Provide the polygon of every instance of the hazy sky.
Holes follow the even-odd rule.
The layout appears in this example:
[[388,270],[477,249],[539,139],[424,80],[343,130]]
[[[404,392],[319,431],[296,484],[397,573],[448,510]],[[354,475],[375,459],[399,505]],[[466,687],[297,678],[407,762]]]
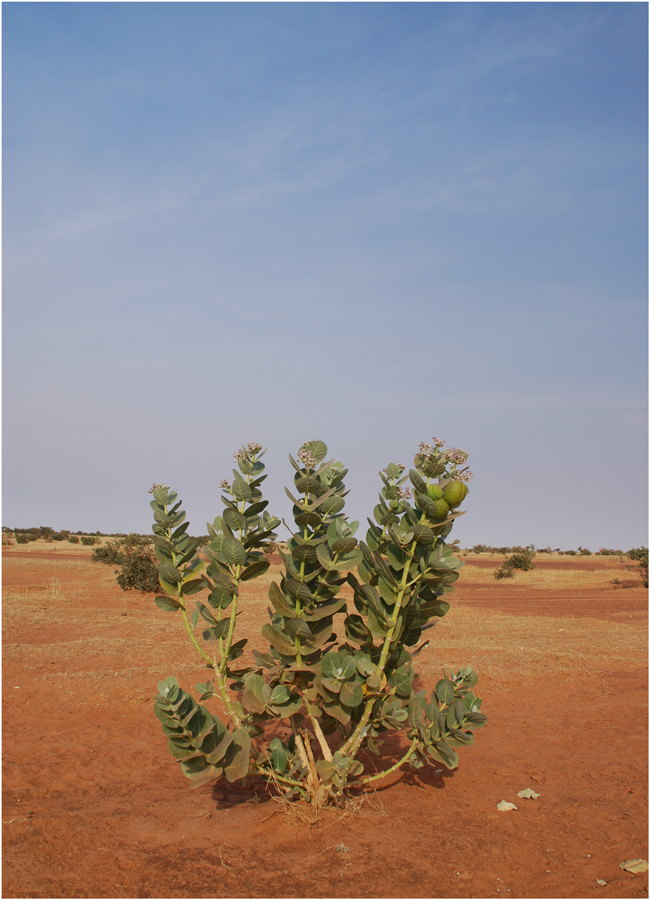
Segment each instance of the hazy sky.
[[350,469],[348,512],[365,523],[380,486],[377,472],[390,461],[410,463],[419,441],[438,436],[469,452],[474,479],[454,536],[468,547],[475,543],[629,548],[647,542],[647,4],[629,3],[7,3],[3,5],[4,216],[4,524],[109,531],[150,530],[149,486],[163,480],[179,491],[196,535],[221,509],[218,481],[231,474],[232,453],[244,440],[268,443],[270,510],[286,517],[291,509],[282,487],[293,477],[286,455],[309,438],[321,438]]

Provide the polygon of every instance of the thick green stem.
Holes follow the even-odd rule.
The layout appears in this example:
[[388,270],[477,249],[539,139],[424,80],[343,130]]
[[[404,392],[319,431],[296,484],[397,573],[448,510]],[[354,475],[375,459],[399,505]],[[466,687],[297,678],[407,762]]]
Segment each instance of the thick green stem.
[[[394,633],[407,585],[408,577],[417,542],[415,539],[409,549],[407,559],[405,563],[400,588],[395,603],[388,632],[384,640],[384,644],[378,665],[384,671],[390,647],[391,640]],[[354,758],[363,739],[364,733],[376,704],[377,700],[373,700],[368,703],[361,719],[353,733],[342,747],[340,752],[349,757]]]
[[269,770],[260,765],[254,770],[270,780],[274,780],[304,789],[304,783],[286,777],[279,774],[273,770],[269,771]]
[[[230,619],[225,648],[220,648],[221,652],[221,661],[219,670],[222,675],[226,672],[228,657],[231,648],[236,622],[237,605],[238,595],[234,594],[232,599]],[[237,587],[239,586],[239,580],[237,576],[234,580]],[[241,569],[238,565],[237,570]]]
[[415,551],[418,542],[414,539],[408,552],[407,560],[404,565],[403,574],[399,592],[395,602],[389,630],[386,636],[379,663],[379,667],[383,670],[385,666],[389,651],[391,642],[395,629],[406,589],[410,567]]
[[216,661],[211,659],[199,644],[193,632],[185,608],[181,610],[186,630],[191,641],[198,652],[214,670],[217,687],[226,707],[227,711],[236,727],[240,727],[241,719],[234,709],[226,688],[225,681],[219,669],[216,665]]
[[412,742],[409,748],[403,757],[389,769],[371,776],[368,776],[350,783],[349,787],[356,787],[370,783],[377,780],[380,780],[390,775],[408,761],[418,740],[416,737]]

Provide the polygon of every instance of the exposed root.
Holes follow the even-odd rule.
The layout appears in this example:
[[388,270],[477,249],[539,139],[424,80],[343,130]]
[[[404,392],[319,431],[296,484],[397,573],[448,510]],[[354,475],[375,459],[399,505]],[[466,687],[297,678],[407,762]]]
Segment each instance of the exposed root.
[[[326,806],[319,806],[313,803],[307,803],[302,800],[291,800],[286,797],[283,787],[278,780],[269,773],[268,780],[275,789],[275,794],[271,794],[271,799],[281,808],[288,825],[295,836],[300,825],[306,826],[309,830],[313,828],[324,829],[340,822],[350,816],[358,815],[365,806],[384,815],[385,811],[381,800],[373,790],[357,796],[345,795],[341,797],[330,797]],[[324,822],[324,818],[331,818],[331,822]]]

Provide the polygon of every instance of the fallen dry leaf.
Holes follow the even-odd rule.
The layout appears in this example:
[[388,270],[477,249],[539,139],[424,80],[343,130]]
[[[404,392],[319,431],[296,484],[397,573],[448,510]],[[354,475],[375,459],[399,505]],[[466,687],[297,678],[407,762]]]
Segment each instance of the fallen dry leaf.
[[596,883],[601,886],[606,886],[607,882],[601,879],[596,879]]
[[619,863],[619,868],[634,874],[644,872],[648,870],[648,862],[643,859],[635,859],[631,860],[627,860],[620,864]]
[[497,810],[501,811],[505,811],[516,810],[517,806],[515,804],[502,800],[497,806]]
[[530,787],[518,792],[517,796],[521,798],[528,799],[537,799],[541,794],[535,793]]

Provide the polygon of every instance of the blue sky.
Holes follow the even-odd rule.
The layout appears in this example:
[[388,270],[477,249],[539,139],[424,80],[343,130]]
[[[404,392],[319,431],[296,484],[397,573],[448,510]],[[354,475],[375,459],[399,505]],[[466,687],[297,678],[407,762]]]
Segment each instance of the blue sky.
[[178,489],[196,534],[220,511],[218,482],[231,473],[232,453],[244,440],[268,443],[268,495],[278,515],[291,513],[282,486],[292,478],[286,454],[316,436],[350,468],[348,512],[363,523],[377,500],[378,471],[391,461],[410,463],[419,441],[438,436],[469,452],[474,481],[455,535],[466,546],[476,543],[629,548],[647,542],[647,10],[643,3],[3,3],[4,222],[4,524],[109,531],[150,530],[148,487],[157,480]]

